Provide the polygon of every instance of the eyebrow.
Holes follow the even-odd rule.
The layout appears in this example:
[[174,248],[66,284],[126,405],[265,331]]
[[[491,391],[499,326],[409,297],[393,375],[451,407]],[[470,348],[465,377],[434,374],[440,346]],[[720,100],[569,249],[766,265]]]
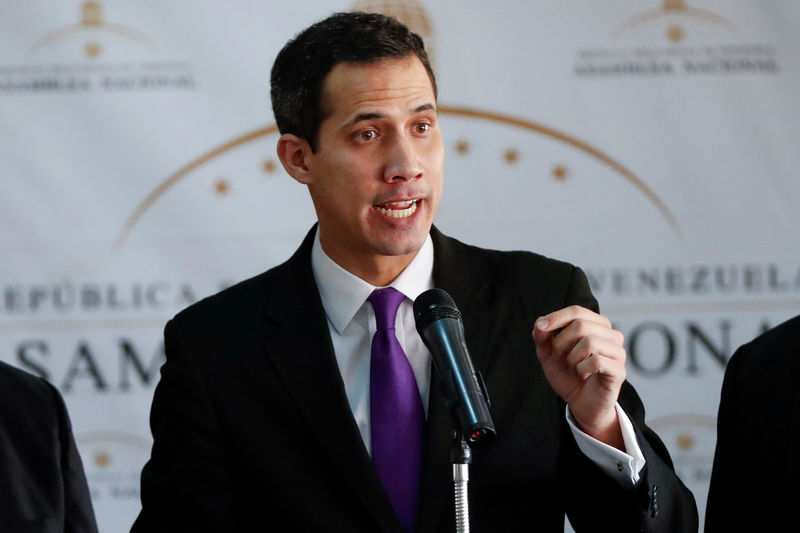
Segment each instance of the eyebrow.
[[[385,117],[385,115],[381,113],[372,112],[368,113],[362,113],[355,116],[352,120],[345,124],[345,126],[351,126],[356,124],[362,121],[366,121],[376,119],[380,119]],[[419,106],[413,109],[412,111],[414,114],[419,113],[430,110],[436,110],[434,105],[431,103],[427,103]]]

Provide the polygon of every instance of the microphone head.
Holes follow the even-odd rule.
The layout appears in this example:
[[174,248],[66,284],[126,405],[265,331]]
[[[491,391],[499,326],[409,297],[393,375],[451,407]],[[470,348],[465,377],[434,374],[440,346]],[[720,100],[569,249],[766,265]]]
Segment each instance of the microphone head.
[[435,321],[444,318],[452,318],[457,320],[461,320],[462,316],[452,298],[446,291],[437,288],[433,288],[422,293],[416,298],[413,305],[413,309],[416,326],[418,331],[426,327]]
[[440,383],[445,401],[460,432],[471,446],[492,440],[497,435],[489,411],[488,394],[481,375],[474,370],[465,341],[461,314],[451,296],[442,289],[434,288],[421,293],[414,301],[413,310],[417,330],[433,358],[434,367],[441,377]]

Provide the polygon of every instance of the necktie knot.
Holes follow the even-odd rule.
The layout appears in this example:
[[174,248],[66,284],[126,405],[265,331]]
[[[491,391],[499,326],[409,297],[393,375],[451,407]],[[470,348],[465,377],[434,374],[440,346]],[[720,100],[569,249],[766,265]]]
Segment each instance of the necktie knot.
[[368,299],[373,308],[376,319],[376,325],[378,330],[394,329],[396,317],[399,307],[405,297],[402,293],[391,287],[377,289],[372,292]]

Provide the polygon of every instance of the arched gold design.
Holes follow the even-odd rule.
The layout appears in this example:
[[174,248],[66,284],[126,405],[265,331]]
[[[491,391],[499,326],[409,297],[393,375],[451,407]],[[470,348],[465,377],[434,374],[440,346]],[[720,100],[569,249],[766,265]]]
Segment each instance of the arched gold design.
[[151,445],[151,442],[137,435],[127,433],[112,431],[106,432],[93,432],[77,433],[75,437],[76,443],[86,445],[98,442],[111,442],[126,445],[148,451]]
[[645,23],[667,16],[678,14],[693,18],[703,19],[726,27],[736,33],[740,32],[730,21],[718,14],[704,9],[687,6],[684,0],[664,0],[664,5],[660,8],[655,8],[641,12],[630,17],[621,23],[616,29],[616,33],[620,33],[639,25]]
[[154,204],[157,199],[176,183],[189,173],[210,160],[238,146],[258,138],[263,137],[278,131],[276,124],[268,127],[259,129],[237,137],[216,148],[209,151],[179,169],[160,184],[143,199],[126,221],[116,240],[116,248],[122,244],[133,227],[147,210]]
[[412,31],[422,37],[430,63],[435,64],[434,35],[434,30],[432,21],[423,5],[416,0],[356,0],[351,5],[351,11],[360,11],[370,13],[378,13],[393,17],[405,25]]
[[82,4],[81,11],[81,20],[79,23],[62,27],[54,30],[48,33],[36,41],[29,51],[28,55],[33,55],[46,45],[59,40],[71,34],[78,33],[85,31],[89,28],[96,28],[137,41],[149,47],[154,51],[158,51],[158,48],[152,40],[141,32],[136,30],[122,25],[104,22],[102,15],[102,9],[100,3],[95,1],[87,1]]
[[[571,146],[587,154],[617,172],[643,194],[663,216],[675,234],[682,238],[682,231],[676,219],[656,193],[635,174],[620,163],[598,149],[581,140],[549,127],[527,120],[503,114],[463,107],[439,106],[439,114],[474,118],[509,125],[540,134]],[[209,151],[180,168],[161,183],[142,200],[125,222],[115,242],[115,247],[121,246],[137,222],[152,205],[170,188],[192,171],[214,158],[228,151],[253,140],[277,132],[277,125],[272,125],[239,136]]]
[[620,163],[598,149],[581,140],[549,127],[530,121],[502,114],[459,107],[440,106],[439,113],[479,118],[523,128],[549,137],[574,147],[600,161],[605,165],[610,167],[620,174],[648,198],[665,218],[675,233],[682,238],[682,232],[677,221],[661,199],[636,175]]

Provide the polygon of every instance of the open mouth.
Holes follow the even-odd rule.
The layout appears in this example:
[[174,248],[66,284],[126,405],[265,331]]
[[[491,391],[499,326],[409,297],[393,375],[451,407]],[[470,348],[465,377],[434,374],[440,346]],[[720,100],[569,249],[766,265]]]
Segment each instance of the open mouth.
[[411,216],[416,211],[418,200],[409,200],[405,201],[388,202],[380,205],[374,206],[382,215],[394,218],[405,218]]

